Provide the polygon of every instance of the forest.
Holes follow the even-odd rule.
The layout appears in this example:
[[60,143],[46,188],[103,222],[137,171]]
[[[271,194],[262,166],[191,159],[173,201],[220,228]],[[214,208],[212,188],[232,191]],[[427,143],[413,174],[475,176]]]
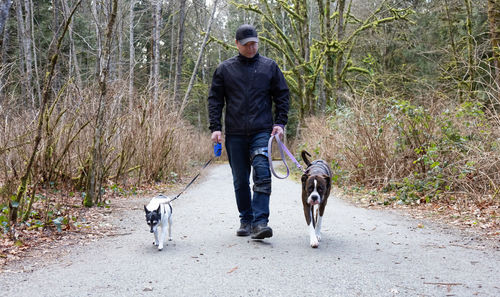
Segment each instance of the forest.
[[69,214],[75,200],[85,207],[106,206],[106,194],[132,195],[147,184],[183,182],[210,157],[212,149],[208,127],[207,100],[212,74],[219,63],[237,54],[234,39],[236,28],[243,23],[253,24],[259,32],[259,53],[276,61],[284,73],[291,92],[289,122],[286,128],[286,143],[298,158],[302,148],[328,161],[334,171],[333,184],[342,189],[363,189],[374,195],[385,194],[383,204],[398,203],[408,205],[435,202],[460,208],[473,205],[480,211],[488,209],[488,218],[498,227],[500,196],[500,0],[202,0],[0,0],[0,227],[4,234],[16,228],[65,228],[77,219]]

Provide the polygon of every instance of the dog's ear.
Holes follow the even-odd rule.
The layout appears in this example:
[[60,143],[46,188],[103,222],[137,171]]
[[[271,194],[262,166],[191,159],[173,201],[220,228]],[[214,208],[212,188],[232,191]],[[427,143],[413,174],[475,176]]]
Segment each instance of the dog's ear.
[[331,186],[331,180],[330,176],[326,175],[323,175],[324,180],[325,179],[327,187],[330,188]]
[[156,211],[159,215],[161,211],[161,204],[160,204],[157,209]]
[[305,186],[305,184],[307,180],[308,176],[309,175],[303,174],[301,178],[302,184],[304,188]]
[[149,212],[145,205],[144,204],[144,209],[147,215],[148,212],[149,214]]

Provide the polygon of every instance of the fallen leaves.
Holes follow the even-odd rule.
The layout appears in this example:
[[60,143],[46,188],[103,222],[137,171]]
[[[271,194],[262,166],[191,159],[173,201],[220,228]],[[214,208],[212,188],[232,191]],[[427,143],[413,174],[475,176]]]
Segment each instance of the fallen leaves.
[[[487,196],[483,197],[455,196],[454,199],[443,199],[424,203],[402,204],[390,199],[394,195],[390,193],[384,194],[378,192],[376,196],[361,192],[357,193],[349,192],[343,192],[336,188],[334,194],[352,202],[361,207],[383,209],[395,209],[416,219],[424,219],[449,225],[459,229],[476,232],[486,239],[492,239],[498,241],[500,234],[500,200]],[[424,224],[418,223],[417,228],[424,229]]]
[[0,272],[6,264],[19,260],[27,256],[36,257],[49,258],[56,255],[60,252],[55,250],[56,247],[76,244],[83,245],[96,239],[114,234],[113,227],[108,221],[110,209],[93,207],[95,208],[70,207],[70,216],[77,218],[66,225],[62,225],[60,229],[54,226],[45,228],[39,227],[34,228],[23,224],[16,227],[13,240],[8,234],[0,234]]

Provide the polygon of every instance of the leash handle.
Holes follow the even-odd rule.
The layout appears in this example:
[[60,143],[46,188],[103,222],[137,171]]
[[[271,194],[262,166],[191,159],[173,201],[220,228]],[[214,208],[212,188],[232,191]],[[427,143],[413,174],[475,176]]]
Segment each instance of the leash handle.
[[[269,138],[268,145],[268,157],[270,169],[273,175],[278,178],[280,179],[284,179],[288,177],[290,172],[288,165],[287,165],[284,153],[286,153],[289,157],[295,164],[297,168],[304,172],[304,169],[294,157],[293,155],[281,141],[278,135],[273,135]],[[286,176],[282,177],[280,176],[274,171],[274,167],[272,161],[272,144],[274,138],[278,144],[278,148],[280,152],[281,158],[281,160],[285,166],[287,171]]]
[[221,143],[218,142],[214,144],[214,156],[217,157],[221,156],[222,148],[222,147]]

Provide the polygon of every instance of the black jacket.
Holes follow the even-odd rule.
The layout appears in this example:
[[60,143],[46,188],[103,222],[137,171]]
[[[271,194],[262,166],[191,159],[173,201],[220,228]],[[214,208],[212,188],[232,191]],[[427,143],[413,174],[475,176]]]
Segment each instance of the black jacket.
[[[221,116],[224,105],[226,105],[225,120],[225,134],[249,135],[265,131],[271,131],[274,124],[286,125],[288,120],[289,100],[289,90],[282,72],[274,61],[257,53],[253,58],[247,58],[241,55],[236,56],[221,63],[214,73],[208,99],[209,107],[210,131],[222,131]],[[274,122],[272,111],[272,102],[274,102]]]

